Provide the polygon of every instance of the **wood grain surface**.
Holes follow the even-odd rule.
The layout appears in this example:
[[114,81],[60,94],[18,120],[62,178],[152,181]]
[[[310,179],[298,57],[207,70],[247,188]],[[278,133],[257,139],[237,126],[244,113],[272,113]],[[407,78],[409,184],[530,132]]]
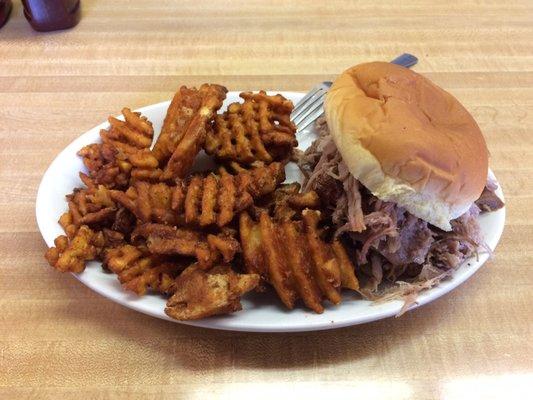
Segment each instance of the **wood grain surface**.
[[[10,20],[0,33],[0,399],[37,398],[97,398],[272,399],[350,398],[397,399],[525,398],[533,377],[533,217],[533,3],[529,1],[311,1],[172,1],[82,0],[84,18],[73,30],[43,34],[32,31],[17,0]],[[119,306],[92,292],[69,274],[57,274],[42,258],[46,247],[37,229],[34,214],[36,191],[43,172],[59,151],[79,135],[127,105],[134,108],[169,99],[178,85],[217,81],[233,90],[262,88],[305,91],[318,81],[332,78],[345,68],[362,61],[388,60],[407,50],[421,58],[416,68],[459,98],[475,116],[487,139],[493,168],[506,193],[508,217],[503,237],[493,260],[454,292],[403,317],[333,331],[293,334],[251,334],[210,331],[161,321]]]

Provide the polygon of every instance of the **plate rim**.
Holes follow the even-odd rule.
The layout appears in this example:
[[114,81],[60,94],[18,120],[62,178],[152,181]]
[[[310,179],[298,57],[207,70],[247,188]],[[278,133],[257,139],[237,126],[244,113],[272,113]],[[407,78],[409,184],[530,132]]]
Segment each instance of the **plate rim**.
[[[76,279],[95,292],[112,301],[135,311],[171,322],[204,328],[220,330],[251,332],[303,332],[334,329],[362,324],[390,317],[397,315],[403,304],[401,300],[394,300],[384,303],[389,307],[364,316],[357,316],[339,321],[310,322],[307,324],[298,324],[274,326],[270,325],[260,326],[233,326],[213,322],[217,317],[191,321],[181,321],[170,318],[164,312],[160,314],[141,308],[129,299],[124,299],[112,296],[107,289],[101,287],[90,280],[84,278],[83,274],[71,273]],[[42,237],[49,248],[53,244],[53,240],[45,237],[43,202],[39,200],[43,197],[44,184],[49,178],[57,162],[67,154],[78,150],[85,137],[90,135],[94,131],[98,131],[109,126],[109,122],[104,122],[84,132],[73,140],[56,155],[43,174],[38,187],[35,208],[37,226]],[[490,258],[489,254],[483,253],[479,255],[476,265],[466,266],[467,270],[458,277],[455,270],[450,279],[432,288],[425,291],[419,295],[417,302],[409,307],[408,311],[412,311],[437,299],[444,296],[461,285],[472,277]],[[490,249],[494,251],[501,239],[505,225],[506,206],[496,212],[501,213],[500,218],[502,222],[495,228],[493,244]],[[134,110],[144,113],[170,105],[171,99],[138,108]],[[279,93],[286,97],[303,97],[305,92],[283,91],[268,91],[269,94]],[[505,203],[502,187],[489,167],[489,175],[498,181],[498,189],[497,193]],[[470,259],[466,259],[458,268],[463,268]],[[229,91],[228,95],[237,94],[241,91]],[[98,265],[101,263],[93,261],[89,263]],[[366,301],[358,299],[356,301]]]

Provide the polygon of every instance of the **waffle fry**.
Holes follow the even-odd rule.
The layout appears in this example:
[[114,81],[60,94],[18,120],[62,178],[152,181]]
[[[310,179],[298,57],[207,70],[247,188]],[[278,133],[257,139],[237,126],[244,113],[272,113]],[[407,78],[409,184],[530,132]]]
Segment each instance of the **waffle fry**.
[[298,220],[302,220],[302,210],[306,208],[313,209],[317,209],[320,205],[320,201],[316,192],[312,191],[304,193],[300,193],[301,184],[294,182],[289,184],[282,184],[271,194],[257,203],[258,211],[265,210],[272,216],[275,221]]
[[202,103],[202,97],[199,91],[193,88],[189,88],[182,86],[175,94],[170,104],[166,114],[160,134],[154,146],[153,153],[156,158],[163,164],[167,162],[183,137],[192,117],[197,113]]
[[210,173],[206,178],[194,177],[189,184],[187,192],[184,198],[185,220],[187,224],[196,224],[202,226],[207,226],[215,223],[220,227],[224,226],[230,222],[237,213],[252,205],[253,199],[251,195],[241,183],[242,181],[234,178],[228,175],[224,175],[220,178]]
[[289,118],[293,108],[292,102],[279,95],[269,96],[262,91],[256,94],[248,93],[241,93],[240,97],[244,99],[244,103],[232,103],[226,112],[215,117],[215,123],[213,131],[207,133],[205,149],[208,154],[215,155],[218,159],[226,161],[234,161],[245,164],[249,164],[256,161],[271,162],[275,160],[283,160],[289,158],[292,148],[298,145],[295,136],[296,128]]
[[207,237],[207,243],[204,242],[200,243],[196,249],[196,255],[199,267],[207,269],[220,262],[229,263],[234,259],[236,253],[240,251],[240,246],[238,240],[233,236],[226,233],[216,235],[210,234]]
[[82,225],[71,239],[63,235],[56,238],[54,242],[55,247],[52,247],[46,252],[45,257],[51,266],[62,272],[68,272],[81,273],[85,268],[85,262],[91,260],[95,260],[98,256],[104,244],[103,234],[92,231],[87,225]]
[[217,234],[207,234],[201,231],[197,231],[189,229],[179,229],[168,225],[148,223],[148,224],[139,225],[133,232],[131,236],[133,242],[139,243],[139,239],[146,239],[145,243],[148,250],[151,254],[164,255],[176,255],[196,257],[199,266],[204,269],[208,269],[221,260],[228,264],[240,249],[239,243],[235,238],[235,233],[228,230]]
[[74,236],[80,226],[85,225],[92,227],[103,226],[112,223],[116,215],[117,209],[116,205],[109,195],[109,190],[102,184],[97,187],[93,186],[87,189],[76,189],[73,193],[66,196],[68,206],[69,210],[60,217],[59,222],[69,238]]
[[259,284],[259,276],[255,274],[238,274],[234,272],[227,266],[216,267],[206,272],[194,265],[187,268],[175,281],[175,291],[173,295],[168,301],[164,312],[171,317],[180,320],[193,320],[215,315],[234,312],[243,309],[239,298],[244,294],[254,289]]
[[[197,246],[205,239],[197,232],[186,229],[175,229],[166,225],[156,224],[145,224],[137,227],[133,234],[136,238],[143,235],[146,240],[146,245],[149,251],[154,254],[166,254],[168,255],[175,254],[187,256],[195,256]],[[147,227],[150,232],[147,235],[145,231]],[[162,228],[170,228],[168,229],[160,229]]]
[[190,116],[188,121],[182,124],[176,123],[175,128],[183,127],[181,130],[175,129],[171,129],[171,122],[175,120],[169,116],[167,127],[163,141],[157,153],[162,157],[176,144],[160,178],[161,180],[166,181],[185,177],[189,171],[198,153],[204,145],[207,132],[217,110],[221,107],[227,93],[227,89],[219,85],[213,85],[203,84],[198,91],[201,98],[201,104],[197,111]]
[[207,176],[195,175],[187,180],[178,180],[175,186],[171,186],[164,183],[151,184],[146,182],[137,182],[125,192],[114,190],[110,191],[110,197],[117,203],[128,209],[143,223],[152,222],[157,222],[182,226],[187,225],[206,227],[215,225],[219,227],[223,227],[231,222],[237,214],[252,205],[254,198],[258,198],[275,190],[276,186],[284,179],[284,171],[281,163],[273,163],[265,167],[259,167],[248,170],[244,170],[236,175],[231,175],[225,170],[221,170],[221,175],[208,174]]
[[318,226],[320,211],[304,210],[302,222],[288,221],[276,222],[266,213],[261,214],[257,223],[246,213],[240,214],[240,238],[244,262],[247,272],[258,274],[273,286],[280,299],[288,309],[292,309],[297,299],[301,298],[307,307],[318,313],[323,312],[322,299],[326,299],[335,305],[341,301],[340,288],[344,287],[354,290],[358,288],[353,265],[349,260],[343,247],[338,241],[330,244],[324,242],[320,237]]
[[123,287],[127,290],[131,291],[139,295],[144,295],[149,289],[164,294],[171,294],[175,291],[174,279],[186,266],[186,264],[173,261],[166,260],[162,257],[145,253],[138,248],[131,245],[127,244],[116,248],[108,249],[105,254],[104,262],[108,269],[116,274]]
[[[340,288],[359,289],[353,266],[341,242],[326,243],[323,238],[328,231],[319,229],[320,203],[316,192],[300,193],[299,183],[281,184],[285,179],[285,166],[290,160],[296,145],[295,126],[289,121],[293,104],[281,95],[270,96],[265,93],[241,93],[242,103],[232,103],[224,114],[216,115],[226,95],[226,87],[204,84],[198,89],[182,86],[172,100],[154,149],[150,150],[154,133],[151,123],[143,116],[126,108],[121,111],[125,120],[109,117],[109,128],[100,132],[101,142],[83,147],[79,152],[86,169],[79,176],[85,187],[76,189],[67,197],[68,211],[58,220],[66,234],[55,239],[55,247],[48,250],[45,257],[56,270],[66,272],[82,272],[89,260],[101,260],[105,268],[116,274],[123,288],[140,296],[152,291],[169,297],[165,311],[172,319],[189,320],[241,310],[240,296],[253,289],[260,291],[271,285],[284,305],[291,309],[300,301],[316,313],[323,313],[325,300],[337,305],[341,300]],[[217,171],[191,174],[190,170],[198,153],[202,148],[220,162]]]
[[222,175],[233,172],[236,176],[240,190],[247,190],[255,199],[271,193],[275,191],[279,184],[285,180],[285,175],[284,164],[278,162],[274,162],[267,165],[260,162],[255,163],[247,168],[244,168],[237,163],[232,162],[227,166],[219,168],[219,173]]
[[102,232],[104,239],[104,248],[106,249],[111,248],[115,248],[126,244],[126,238],[125,234],[119,231],[114,230],[106,228],[103,228],[101,232]]
[[172,193],[174,188],[163,183],[150,184],[149,182],[138,181],[125,192],[116,190],[112,190],[110,194],[112,199],[133,213],[139,221],[143,223],[152,222],[159,222],[169,224],[180,225],[179,216],[171,209]]
[[[254,200],[275,190],[276,186],[285,178],[283,167],[280,163],[272,163],[272,164],[247,170],[241,170],[237,175],[233,176],[224,169],[220,171],[221,176],[210,175],[203,179],[199,177],[194,177],[189,184],[186,195],[179,196],[183,200],[185,212],[185,221],[189,224],[197,224],[201,226],[208,226],[216,223],[220,227],[224,226],[231,222],[236,214],[250,206]],[[181,209],[181,204],[177,202],[175,206]]]
[[106,130],[101,130],[100,135],[103,143],[89,145],[82,148],[78,153],[81,157],[88,171],[87,175],[82,178],[88,187],[101,184],[109,188],[126,188],[132,176],[136,180],[143,179],[148,180],[159,179],[162,172],[158,167],[158,161],[149,149],[153,136],[152,124],[145,117],[125,107],[122,111],[124,122],[114,117],[109,117],[110,128]]

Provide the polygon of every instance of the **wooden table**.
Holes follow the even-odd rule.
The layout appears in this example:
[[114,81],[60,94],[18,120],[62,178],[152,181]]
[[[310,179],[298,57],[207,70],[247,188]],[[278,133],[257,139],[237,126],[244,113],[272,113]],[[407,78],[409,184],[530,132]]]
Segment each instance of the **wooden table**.
[[[533,113],[533,4],[528,0],[499,2],[403,1],[393,7],[373,0],[316,2],[290,1],[111,1],[83,0],[83,20],[71,31],[40,34],[32,31],[22,15],[22,6],[16,1],[11,19],[0,32],[0,333],[0,398],[107,398],[264,399],[359,398],[414,399],[435,398],[513,398],[533,379],[532,317],[533,299]],[[56,154],[72,140],[126,105],[134,108],[168,99],[179,85],[218,82],[234,90],[257,88],[305,91],[315,83],[332,77],[350,65],[369,60],[388,60],[407,50],[421,58],[416,68],[461,99],[480,124],[492,153],[491,166],[503,185],[508,204],[507,225],[494,259],[453,293],[402,317],[334,331],[294,334],[248,334],[204,330],[158,320],[119,306],[92,292],[68,274],[61,275],[48,267],[41,254],[46,250],[34,220],[35,195],[41,176]]]

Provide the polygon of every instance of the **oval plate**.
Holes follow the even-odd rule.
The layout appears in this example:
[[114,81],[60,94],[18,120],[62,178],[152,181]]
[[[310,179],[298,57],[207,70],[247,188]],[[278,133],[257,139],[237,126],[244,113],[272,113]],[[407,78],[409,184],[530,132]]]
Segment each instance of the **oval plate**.
[[[85,271],[79,274],[74,274],[77,279],[96,292],[127,307],[155,317],[185,324],[208,328],[239,331],[270,332],[285,332],[308,331],[337,328],[364,323],[396,315],[402,307],[402,301],[396,300],[377,304],[358,298],[355,294],[344,293],[344,301],[339,306],[327,305],[323,314],[316,314],[301,307],[290,311],[283,308],[279,300],[273,294],[250,293],[242,299],[243,310],[230,315],[213,317],[197,321],[177,321],[170,318],[164,313],[166,300],[160,295],[151,294],[139,297],[122,289],[115,275],[103,271],[99,262],[89,262]],[[99,141],[99,130],[108,127],[108,123],[103,123],[80,136],[64,149],[54,160],[45,173],[39,187],[36,203],[36,212],[37,222],[41,233],[48,246],[52,246],[55,237],[64,233],[57,221],[61,214],[67,210],[65,195],[82,184],[77,173],[85,168],[76,153],[82,146]],[[410,309],[429,303],[455,288],[474,274],[489,257],[487,253],[482,253],[477,260],[473,258],[466,261],[455,271],[452,277],[420,295],[417,302]],[[494,250],[502,234],[505,220],[505,209],[480,216],[480,223],[487,245]],[[155,133],[160,131],[170,101],[168,101],[138,109],[153,123]],[[306,149],[316,137],[311,127],[298,135],[299,149]],[[292,163],[287,166],[287,181],[301,181],[302,177],[297,167]],[[280,92],[295,103],[305,94],[292,92]],[[239,101],[238,92],[229,92],[223,108],[232,102]],[[497,194],[503,199],[503,193],[499,187]]]

